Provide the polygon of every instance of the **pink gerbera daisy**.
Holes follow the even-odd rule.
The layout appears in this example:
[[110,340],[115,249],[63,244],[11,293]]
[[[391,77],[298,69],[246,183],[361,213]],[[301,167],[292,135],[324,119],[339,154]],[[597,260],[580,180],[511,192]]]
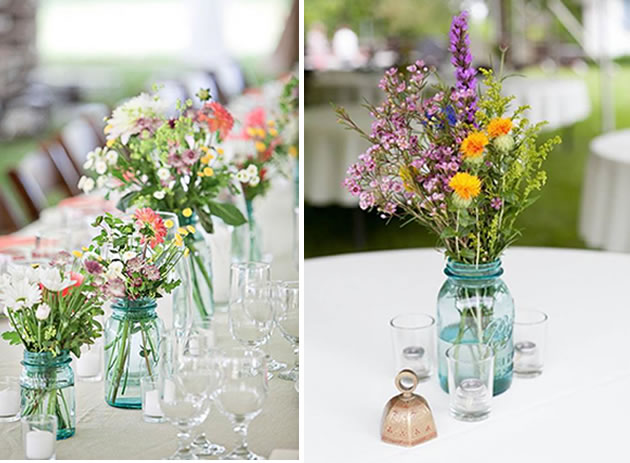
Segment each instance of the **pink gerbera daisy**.
[[136,224],[142,233],[141,244],[148,240],[150,247],[154,248],[159,244],[164,242],[164,239],[167,233],[167,230],[162,218],[149,207],[136,210],[135,214]]

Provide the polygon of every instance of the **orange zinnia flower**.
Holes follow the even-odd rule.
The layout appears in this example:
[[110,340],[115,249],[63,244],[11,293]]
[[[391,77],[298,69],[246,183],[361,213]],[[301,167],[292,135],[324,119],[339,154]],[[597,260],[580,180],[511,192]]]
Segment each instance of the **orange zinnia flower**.
[[207,123],[210,131],[214,132],[218,131],[221,139],[224,141],[231,131],[234,124],[234,119],[228,110],[219,103],[215,102],[207,102],[197,114],[197,117],[199,121]]
[[501,135],[507,135],[511,130],[513,125],[511,120],[508,118],[496,118],[491,120],[488,126],[487,130],[490,137],[497,137]]
[[463,154],[465,159],[472,158],[478,158],[482,156],[486,145],[488,144],[488,137],[482,132],[471,132],[463,141],[461,145],[461,151]]

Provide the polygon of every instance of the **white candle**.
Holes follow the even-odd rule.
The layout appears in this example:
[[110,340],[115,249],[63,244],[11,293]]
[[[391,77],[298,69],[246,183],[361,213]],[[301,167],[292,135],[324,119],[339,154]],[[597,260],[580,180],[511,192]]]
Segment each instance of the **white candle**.
[[167,403],[173,402],[175,399],[175,385],[173,381],[168,379],[167,378],[164,382],[164,401]]
[[151,417],[163,417],[163,412],[160,407],[158,390],[151,390],[145,392],[144,403],[144,414]]
[[99,353],[92,350],[82,353],[81,357],[77,358],[77,372],[78,376],[83,377],[94,377],[99,375],[101,370],[100,359]]
[[6,417],[13,416],[17,415],[20,409],[20,395],[18,391],[10,389],[4,389],[0,391],[0,417]]
[[54,454],[55,436],[49,431],[34,430],[29,432],[26,434],[25,453],[27,459],[38,460],[42,460],[51,459]]

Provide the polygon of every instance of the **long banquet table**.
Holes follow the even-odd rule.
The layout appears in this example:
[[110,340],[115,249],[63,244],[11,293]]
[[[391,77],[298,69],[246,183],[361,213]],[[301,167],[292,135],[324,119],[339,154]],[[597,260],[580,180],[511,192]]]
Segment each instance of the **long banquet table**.
[[545,370],[539,378],[527,379],[515,378],[510,390],[493,399],[490,419],[477,423],[458,422],[449,416],[448,395],[441,390],[435,377],[419,385],[417,391],[428,400],[435,419],[438,435],[436,439],[412,448],[398,447],[380,442],[380,417],[387,399],[395,395],[393,357],[388,322],[395,314],[417,311],[435,314],[437,293],[443,281],[443,257],[435,250],[410,250],[354,254],[314,259],[305,261],[304,348],[306,370],[303,374],[305,398],[305,441],[303,450],[308,462],[327,461],[465,462],[595,461],[606,455],[620,460],[627,452],[627,418],[630,414],[630,402],[624,398],[630,386],[628,329],[630,317],[625,291],[630,255],[580,250],[517,247],[509,250],[503,260],[504,278],[514,297],[517,311],[522,307],[538,308],[550,314]]
[[[176,447],[176,428],[168,423],[152,424],[144,422],[140,410],[126,410],[109,407],[105,402],[103,382],[92,383],[76,381],[75,385],[77,426],[76,434],[72,438],[57,442],[57,459],[161,459],[173,453]],[[252,451],[268,458],[273,450],[297,450],[299,446],[299,397],[293,383],[274,378],[269,383],[269,392],[261,413],[250,425],[248,442]],[[268,247],[273,250],[272,277],[285,279],[297,279],[297,269],[293,260],[291,235],[293,218],[291,206],[290,182],[282,182],[260,205],[263,232],[267,232]],[[212,441],[225,446],[229,450],[233,448],[237,440],[229,421],[213,406],[208,418],[200,427]],[[24,459],[20,421],[12,423],[0,423],[0,459]],[[0,376],[18,376],[21,370],[22,346],[9,346],[6,341],[0,339]],[[265,350],[276,359],[292,365],[295,359],[290,345],[276,330]],[[216,345],[220,347],[235,344],[229,333],[226,313],[217,312],[213,321],[213,333]],[[168,327],[171,320],[171,307],[169,298],[165,298],[158,303],[158,312]],[[31,234],[46,226],[41,219],[20,232],[25,235]],[[0,334],[9,327],[7,319],[0,319]],[[281,203],[274,202],[280,195],[283,199]],[[288,455],[294,452],[279,452]]]

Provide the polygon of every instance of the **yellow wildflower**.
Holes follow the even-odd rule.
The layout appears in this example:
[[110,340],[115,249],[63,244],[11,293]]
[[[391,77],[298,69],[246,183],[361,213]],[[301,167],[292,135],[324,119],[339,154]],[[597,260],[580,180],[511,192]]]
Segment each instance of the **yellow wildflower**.
[[454,201],[456,206],[464,208],[469,206],[473,199],[479,195],[481,191],[481,181],[477,176],[469,174],[465,172],[459,172],[453,176],[449,182],[449,186],[454,190]]
[[183,245],[183,241],[182,236],[178,233],[176,233],[174,238],[174,242],[175,246],[180,247],[184,246]]
[[265,136],[265,130],[261,128],[256,128],[256,135],[262,138],[263,137]]
[[83,246],[82,249],[82,251],[86,252],[89,251],[89,248],[85,246]]
[[488,143],[488,138],[485,133],[476,131],[470,133],[463,141],[461,145],[461,151],[463,154],[465,159],[478,159],[480,160],[483,154],[485,147]]
[[513,125],[511,119],[507,118],[495,118],[490,121],[487,128],[488,134],[492,137],[497,137],[501,135],[507,135],[511,130]]
[[248,127],[246,130],[247,135],[251,137],[254,137],[256,135],[256,131],[255,128],[251,127]]
[[106,145],[108,147],[112,147],[116,140],[114,139],[109,139],[111,140],[107,140]]
[[216,150],[219,155],[220,155],[224,154],[224,150],[221,148],[217,148],[217,150]]
[[196,231],[195,227],[191,225],[187,225],[186,228],[190,233],[195,233]]
[[269,134],[273,137],[277,137],[278,135],[278,131],[274,128],[270,128],[269,130]]
[[105,134],[109,133],[113,128],[114,127],[110,124],[109,124],[105,126],[104,131]]
[[203,170],[203,174],[206,176],[212,176],[214,173],[213,169],[209,167],[205,167]]
[[183,255],[185,257],[187,257],[189,254],[190,253],[189,248],[185,248]]
[[73,252],[72,250],[72,254],[77,258],[81,258],[83,255],[83,253],[82,252],[78,250],[74,250]]
[[261,152],[266,150],[266,146],[265,143],[261,142],[262,141],[257,141],[255,144],[257,151]]
[[206,153],[210,150],[209,149],[207,146],[201,146],[201,148],[200,149]]
[[297,148],[295,145],[291,145],[288,149],[288,154],[292,157],[297,157],[298,151],[297,153]]
[[182,215],[187,218],[192,216],[192,212],[193,213],[191,208],[186,208],[182,211]]
[[197,172],[197,176],[200,177],[204,177],[204,176],[203,172]]
[[174,224],[173,220],[169,219],[167,219],[164,223],[165,227],[168,229],[172,228],[174,225]]
[[268,127],[275,127],[276,124],[274,120],[268,120],[267,123]]
[[177,229],[177,233],[183,236],[185,236],[189,233],[188,232],[185,227],[180,227]]

